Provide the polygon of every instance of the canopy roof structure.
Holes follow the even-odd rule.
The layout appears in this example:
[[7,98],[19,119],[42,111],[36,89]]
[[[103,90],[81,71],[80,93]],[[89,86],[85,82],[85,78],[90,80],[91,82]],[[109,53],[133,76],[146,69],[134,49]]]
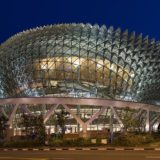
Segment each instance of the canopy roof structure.
[[46,26],[25,31],[17,34],[9,39],[0,46],[0,92],[2,98],[15,97],[42,97],[46,96],[55,97],[68,97],[101,98],[116,100],[122,100],[140,102],[151,103],[153,104],[160,99],[160,43],[153,40],[148,39],[148,37],[143,38],[142,35],[136,35],[133,31],[130,35],[127,30],[123,32],[119,29],[114,30],[113,27],[106,28],[105,24],[102,26],[86,24],[60,24],[58,25],[54,25]]

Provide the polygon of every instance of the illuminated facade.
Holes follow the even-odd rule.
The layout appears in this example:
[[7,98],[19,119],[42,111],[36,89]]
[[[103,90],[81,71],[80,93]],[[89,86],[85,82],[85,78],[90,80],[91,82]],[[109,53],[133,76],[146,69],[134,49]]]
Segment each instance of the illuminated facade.
[[[124,101],[147,103],[148,105],[157,104],[160,98],[160,64],[159,57],[160,47],[159,43],[148,39],[148,37],[143,38],[141,34],[137,36],[133,33],[129,34],[127,30],[123,32],[119,29],[114,30],[113,27],[106,28],[106,26],[102,26],[86,24],[63,24],[59,25],[53,25],[25,31],[14,36],[9,39],[0,46],[0,88],[1,98],[42,97],[57,97],[84,98],[89,99],[93,98],[98,99],[108,99],[112,101],[120,100]],[[49,106],[44,106],[36,110],[37,111],[44,112],[44,116],[53,107]],[[23,105],[24,110],[31,114],[33,113],[32,109]],[[93,111],[92,115],[97,114],[95,113],[100,109]],[[7,105],[1,108],[7,108],[9,106]],[[4,110],[2,111],[7,115]]]

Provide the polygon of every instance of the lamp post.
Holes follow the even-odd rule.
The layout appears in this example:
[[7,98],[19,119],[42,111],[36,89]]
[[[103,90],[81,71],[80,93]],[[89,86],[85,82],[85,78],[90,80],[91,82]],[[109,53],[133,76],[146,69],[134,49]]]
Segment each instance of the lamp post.
[[[77,82],[80,83],[80,65],[78,65],[77,68]],[[80,118],[80,105],[77,105],[77,114]],[[77,132],[80,132],[80,125],[81,124],[77,123]],[[75,95],[78,97],[78,94]],[[77,94],[77,91],[76,92]]]
[[110,110],[110,123],[109,136],[110,142],[112,145],[113,139],[113,112],[111,108]]

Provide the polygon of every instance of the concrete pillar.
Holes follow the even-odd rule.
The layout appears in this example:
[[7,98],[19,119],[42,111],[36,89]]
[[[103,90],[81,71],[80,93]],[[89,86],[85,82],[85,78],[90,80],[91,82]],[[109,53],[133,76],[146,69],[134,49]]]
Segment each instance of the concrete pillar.
[[14,135],[14,128],[10,128],[8,127],[6,131],[6,140],[8,141],[12,140],[11,139]]
[[148,108],[146,111],[147,112],[146,115],[146,119],[145,132],[150,132],[150,113]]
[[80,132],[80,137],[86,138],[90,135],[87,134],[87,124],[83,124],[82,126],[82,130],[83,130],[81,134]]

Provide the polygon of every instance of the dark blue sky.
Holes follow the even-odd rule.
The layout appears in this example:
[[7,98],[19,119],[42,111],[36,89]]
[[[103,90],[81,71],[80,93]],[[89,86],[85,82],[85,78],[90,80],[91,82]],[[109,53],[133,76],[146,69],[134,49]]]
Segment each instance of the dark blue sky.
[[124,30],[128,28],[130,32],[131,31],[136,31],[136,33],[143,33],[144,36],[148,34],[150,38],[156,38],[156,40],[160,40],[160,0],[0,0],[0,43],[4,41],[8,38],[16,33],[26,29],[31,28],[38,26],[50,24],[61,23],[66,23],[79,22],[95,24],[96,23],[100,25],[104,24],[108,26],[112,25],[116,28],[120,27]]

